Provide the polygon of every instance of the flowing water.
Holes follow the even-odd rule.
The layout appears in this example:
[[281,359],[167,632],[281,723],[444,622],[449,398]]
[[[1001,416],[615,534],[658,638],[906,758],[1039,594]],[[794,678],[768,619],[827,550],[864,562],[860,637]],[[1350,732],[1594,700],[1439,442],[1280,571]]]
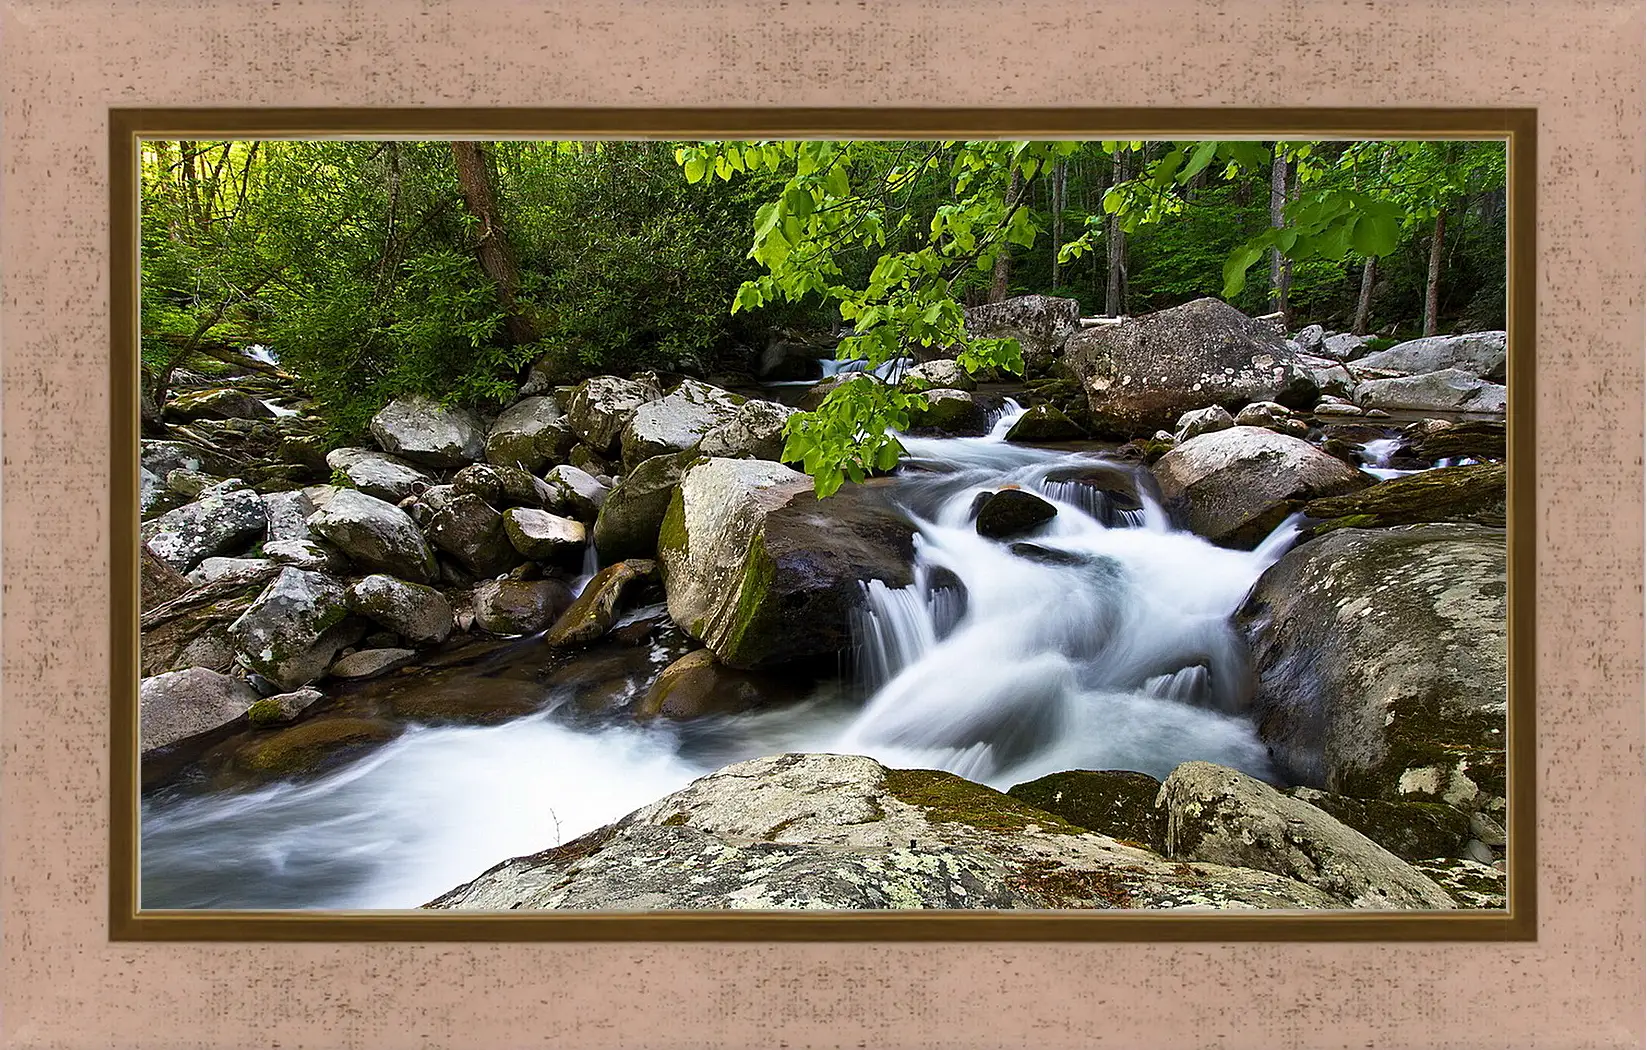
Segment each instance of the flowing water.
[[[1291,543],[1296,529],[1288,522],[1253,552],[1224,550],[1172,527],[1146,489],[1136,501],[1089,483],[1094,475],[1127,479],[1136,469],[1081,454],[1012,445],[1003,436],[1021,410],[1011,402],[989,436],[976,439],[904,439],[909,454],[895,491],[917,528],[914,585],[899,589],[868,583],[857,628],[856,680],[826,684],[804,702],[679,725],[567,720],[553,696],[540,713],[490,727],[416,726],[353,765],[316,780],[231,792],[169,794],[146,800],[142,817],[143,907],[413,908],[511,856],[536,852],[599,827],[729,762],[787,750],[869,754],[891,765],[944,768],[999,788],[1063,769],[1135,769],[1161,777],[1182,760],[1205,759],[1271,778],[1264,749],[1241,712],[1250,671],[1230,618],[1258,577]],[[1017,544],[984,539],[972,527],[973,501],[1008,484],[1039,493],[1059,508],[1055,518]]]

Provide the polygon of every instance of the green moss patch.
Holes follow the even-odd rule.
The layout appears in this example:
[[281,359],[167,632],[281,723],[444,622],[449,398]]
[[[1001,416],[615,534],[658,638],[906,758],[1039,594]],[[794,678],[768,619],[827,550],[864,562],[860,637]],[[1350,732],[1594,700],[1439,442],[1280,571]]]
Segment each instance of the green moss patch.
[[1049,813],[1025,804],[1002,793],[946,772],[927,770],[888,770],[883,785],[884,791],[900,801],[923,809],[930,823],[960,823],[982,830],[996,832],[1020,831],[1032,825],[1052,834],[1085,834],[1085,830]]

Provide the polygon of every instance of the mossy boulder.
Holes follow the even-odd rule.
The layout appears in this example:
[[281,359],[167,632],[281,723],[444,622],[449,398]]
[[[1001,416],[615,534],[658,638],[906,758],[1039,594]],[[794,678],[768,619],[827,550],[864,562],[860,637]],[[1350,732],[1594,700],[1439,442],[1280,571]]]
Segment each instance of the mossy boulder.
[[689,379],[680,383],[665,397],[647,402],[635,409],[624,426],[621,436],[622,461],[626,470],[651,457],[682,452],[698,444],[710,430],[733,419],[744,398],[708,384]]
[[488,577],[507,571],[519,562],[519,557],[505,530],[502,516],[480,497],[473,495],[459,495],[432,516],[426,530],[429,541],[436,547],[450,554],[466,569],[478,577]]
[[589,645],[605,635],[616,619],[620,604],[633,588],[656,575],[656,562],[644,559],[631,559],[603,568],[587,583],[579,596],[547,632],[546,641],[551,647],[568,648]]
[[659,531],[680,478],[696,457],[690,453],[656,456],[640,463],[615,485],[601,506],[593,527],[593,541],[602,560],[607,562],[635,557],[652,558],[657,552]]
[[345,598],[350,610],[368,618],[416,645],[436,645],[446,640],[455,625],[452,606],[441,592],[431,587],[406,582],[384,574],[374,574],[359,580],[348,589]]
[[502,519],[505,533],[511,545],[520,555],[537,561],[552,562],[579,561],[587,544],[586,527],[578,521],[541,510],[516,507],[503,512]]
[[385,451],[409,461],[435,470],[455,469],[480,460],[485,452],[485,432],[478,418],[466,408],[441,404],[429,398],[418,396],[408,396],[393,400],[372,419],[370,429],[379,446]]
[[474,464],[459,471],[451,478],[453,496],[474,495],[493,507],[502,508],[514,507],[543,508],[551,506],[556,499],[556,492],[548,483],[523,469],[508,465]]
[[1440,468],[1386,481],[1347,495],[1312,500],[1303,506],[1304,514],[1320,522],[1311,529],[1314,536],[1342,527],[1381,528],[1431,522],[1459,522],[1504,527],[1507,501],[1507,470],[1503,464],[1485,464]]
[[247,709],[247,717],[250,724],[258,728],[267,728],[292,722],[310,708],[324,699],[326,694],[314,687],[306,687],[301,689],[258,699]]
[[503,636],[533,634],[548,627],[572,604],[573,596],[565,583],[557,580],[520,581],[506,579],[483,581],[474,588],[474,625],[487,633]]
[[569,464],[563,464],[552,469],[544,479],[553,493],[545,509],[590,525],[594,522],[609,493],[609,488],[588,471]]
[[1237,618],[1252,650],[1257,677],[1251,712],[1261,738],[1289,782],[1355,797],[1466,803],[1482,793],[1502,798],[1507,709],[1507,548],[1505,530],[1465,524],[1430,524],[1382,530],[1341,528],[1294,548],[1263,574]]
[[308,528],[334,545],[367,570],[387,573],[419,583],[428,583],[438,579],[438,566],[433,551],[416,524],[407,512],[394,505],[354,490],[345,489],[336,492],[324,505],[307,519]]
[[324,574],[286,567],[228,629],[239,663],[286,689],[296,689],[321,677],[338,653],[366,633],[363,623],[350,617],[343,584]]
[[429,473],[400,458],[372,449],[344,447],[332,450],[326,456],[326,464],[330,470],[343,476],[352,487],[373,497],[396,503],[434,484],[435,478]]
[[207,558],[240,553],[265,536],[268,523],[267,511],[262,497],[251,489],[224,484],[203,490],[198,499],[143,524],[140,536],[155,556],[179,572],[187,573]]
[[139,750],[144,753],[175,746],[192,738],[211,733],[243,717],[259,696],[246,681],[202,667],[193,667],[142,679],[139,692]]
[[980,500],[975,522],[975,529],[979,535],[996,539],[1005,539],[1020,536],[1033,531],[1054,518],[1058,512],[1055,506],[1039,496],[1018,488],[1004,488]]
[[769,461],[716,459],[694,466],[682,477],[659,533],[659,556],[671,615],[682,628],[709,647],[729,667],[748,669],[837,654],[851,645],[851,617],[861,603],[863,581],[879,579],[891,587],[907,586],[912,581],[913,525],[888,501],[884,487],[875,484],[847,485],[826,500],[816,498],[810,477]]
[[661,717],[672,720],[687,720],[708,715],[736,713],[796,698],[798,692],[792,680],[764,674],[728,668],[718,662],[711,651],[703,649],[685,655],[668,665],[653,682],[636,708],[636,717],[643,720]]
[[1086,437],[1083,429],[1058,408],[1045,404],[1034,406],[1024,413],[1007,432],[1007,441],[1028,443],[1076,440]]
[[1293,788],[1292,795],[1325,811],[1344,824],[1355,829],[1394,854],[1410,861],[1462,856],[1471,835],[1471,815],[1454,807],[1439,803],[1407,800],[1357,799],[1308,788]]
[[378,720],[342,717],[311,720],[271,734],[257,736],[234,752],[232,764],[243,772],[268,776],[289,777],[313,775],[335,767],[345,760],[394,738],[399,732],[393,724]]
[[488,431],[485,444],[485,458],[490,465],[513,467],[536,474],[552,463],[550,456],[564,436],[572,432],[559,403],[550,395],[523,398],[502,412]]
[[988,415],[983,406],[964,390],[938,388],[924,391],[925,407],[912,411],[910,415],[911,428],[916,432],[925,432],[951,436],[979,436],[987,432]]
[[1156,809],[1155,803],[1161,784],[1154,777],[1139,772],[1115,770],[1100,771],[1072,770],[1048,775],[1010,788],[1006,794],[1024,803],[1057,816],[1073,825],[1146,846],[1158,852],[1165,849],[1166,825],[1164,812]]
[[775,402],[752,399],[739,405],[731,417],[708,430],[696,447],[697,454],[708,457],[749,458],[781,461],[785,441],[785,431],[789,417],[795,414],[795,410]]
[[637,381],[613,376],[599,376],[588,380],[576,388],[567,406],[567,416],[573,430],[592,450],[605,456],[617,453],[622,431],[638,408],[662,397],[662,391],[649,379]]
[[1415,456],[1429,462],[1452,458],[1472,458],[1480,460],[1503,460],[1506,454],[1507,428],[1503,420],[1467,420],[1455,421],[1428,419],[1411,424],[1401,432],[1404,441]]

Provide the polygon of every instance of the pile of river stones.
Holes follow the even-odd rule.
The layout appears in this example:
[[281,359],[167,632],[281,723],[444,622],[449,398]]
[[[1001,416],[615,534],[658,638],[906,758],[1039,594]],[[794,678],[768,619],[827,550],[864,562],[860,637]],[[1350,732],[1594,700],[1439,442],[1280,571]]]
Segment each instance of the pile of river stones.
[[[1177,524],[1224,546],[1251,548],[1291,513],[1303,512],[1307,538],[1263,575],[1236,619],[1253,652],[1248,709],[1289,791],[1202,762],[1182,765],[1164,783],[1127,771],[1068,771],[1000,795],[962,781],[835,756],[781,756],[759,770],[799,778],[783,814],[751,802],[751,774],[723,771],[574,845],[503,865],[439,901],[449,907],[729,906],[886,907],[1503,907],[1505,835],[1506,613],[1504,332],[1435,337],[1368,353],[1365,340],[1309,327],[1292,337],[1215,299],[1084,328],[1073,301],[1032,295],[968,313],[975,334],[1019,337],[1032,380],[1013,394],[1031,405],[1007,437],[1025,443],[1101,442],[1107,460],[1067,479],[1094,489],[1094,507],[1136,509],[1147,487]],[[328,712],[339,683],[428,674],[468,639],[531,637],[572,654],[669,635],[666,662],[604,701],[631,717],[687,719],[780,702],[810,676],[837,670],[867,581],[910,585],[913,529],[878,477],[817,501],[809,477],[781,461],[788,407],[687,378],[669,384],[648,373],[533,391],[491,419],[415,397],[392,402],[371,421],[371,446],[324,449],[313,417],[276,412],[238,383],[184,392],[165,408],[172,433],[143,442],[141,745],[145,769],[174,771],[231,735],[239,768],[279,777],[314,773],[393,736],[394,726]],[[999,403],[951,359],[930,352],[897,380],[929,399],[912,430],[954,436],[984,434]],[[1031,493],[1007,488],[975,506],[979,531],[1032,558],[1048,553],[1028,541],[1057,508]],[[1381,483],[1360,468],[1370,440],[1389,444],[1388,465],[1416,473]],[[882,814],[841,852],[842,805]],[[675,872],[673,892],[636,874],[646,858]],[[692,873],[706,843],[722,845],[717,871]],[[904,841],[944,854],[893,859]],[[815,404],[840,376],[802,398]]]

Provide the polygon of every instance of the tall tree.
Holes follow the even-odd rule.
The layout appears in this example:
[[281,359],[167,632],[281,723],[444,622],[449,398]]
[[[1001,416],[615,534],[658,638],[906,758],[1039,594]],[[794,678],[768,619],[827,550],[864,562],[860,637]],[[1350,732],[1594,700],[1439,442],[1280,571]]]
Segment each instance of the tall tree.
[[1063,244],[1063,214],[1066,206],[1068,158],[1060,156],[1054,162],[1051,190],[1052,244],[1052,259],[1051,284],[1054,289],[1060,287],[1060,255]]
[[[1276,142],[1273,147],[1270,175],[1270,224],[1272,230],[1279,231],[1285,227],[1284,210],[1288,202],[1289,163],[1283,142]],[[1292,275],[1292,262],[1278,246],[1271,248],[1270,286],[1272,291],[1271,310],[1281,314],[1284,325],[1290,326],[1290,315],[1288,297]]]
[[534,342],[538,337],[536,324],[527,315],[520,300],[520,274],[512,247],[500,219],[491,165],[479,142],[453,140],[451,147],[465,203],[476,225],[477,238],[473,249],[483,270],[495,285],[499,305],[506,317],[507,329],[512,340],[518,345]]
[[[1110,215],[1106,240],[1108,268],[1105,301],[1105,313],[1109,316],[1120,316],[1125,313],[1126,279],[1126,233],[1121,212],[1116,210]],[[1116,151],[1113,157],[1112,190],[1126,183],[1129,177],[1127,160],[1129,153],[1125,147]]]
[[[989,297],[989,302],[1000,302],[1007,298],[1010,288],[1011,266],[1011,253],[1009,249],[1002,249],[995,258]],[[1015,206],[1021,194],[1023,186],[1023,177],[1021,169],[1015,168],[1011,172],[1007,194],[1008,208]]]
[[1431,336],[1437,333],[1440,285],[1443,257],[1443,250],[1446,227],[1447,209],[1443,206],[1436,211],[1433,224],[1426,281],[1422,332],[1423,336]]
[[1352,328],[1353,335],[1365,335],[1368,327],[1372,295],[1375,279],[1377,260],[1369,255],[1363,265],[1359,293]]

